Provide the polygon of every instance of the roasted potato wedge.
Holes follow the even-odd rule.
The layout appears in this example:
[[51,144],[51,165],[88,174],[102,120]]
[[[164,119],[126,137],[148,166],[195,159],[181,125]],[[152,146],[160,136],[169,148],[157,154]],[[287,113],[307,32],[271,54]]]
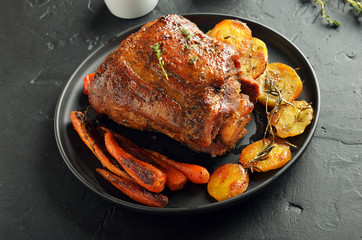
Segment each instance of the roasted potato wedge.
[[217,24],[212,30],[207,33],[209,36],[226,43],[232,46],[242,54],[246,53],[249,49],[251,44],[252,38],[252,34],[250,28],[244,23],[238,20],[226,19]]
[[208,193],[214,198],[218,201],[222,201],[236,196],[242,194],[247,189],[249,182],[249,176],[247,171],[239,164],[225,164],[214,171],[211,176],[207,186]]
[[258,98],[258,101],[265,106],[272,108],[276,105],[280,94],[282,99],[287,102],[291,102],[299,97],[303,87],[303,84],[295,70],[288,66],[282,63],[272,63],[267,65],[267,67],[264,73],[256,79],[260,86],[261,94]]
[[286,140],[266,138],[255,142],[245,147],[239,157],[239,161],[243,167],[252,171],[263,172],[279,168],[283,166],[291,159],[291,155],[290,146],[286,142]]
[[305,129],[311,122],[313,118],[313,109],[311,105],[303,100],[301,101],[294,101],[293,106],[289,105],[283,105],[279,106],[276,112],[272,112],[270,119],[270,123],[276,130],[276,134],[278,137],[285,138],[295,136],[303,133]]

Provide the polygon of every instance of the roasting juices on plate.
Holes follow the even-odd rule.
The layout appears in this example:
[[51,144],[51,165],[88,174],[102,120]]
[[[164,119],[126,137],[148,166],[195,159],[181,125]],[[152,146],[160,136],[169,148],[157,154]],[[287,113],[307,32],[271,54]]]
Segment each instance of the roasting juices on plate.
[[[248,172],[258,169],[254,162],[262,162],[268,166],[268,159],[284,162],[276,166],[280,167],[291,159],[278,159],[283,155],[280,151],[290,151],[286,140],[278,140],[273,126],[277,126],[278,119],[272,117],[286,104],[294,107],[293,102],[300,95],[301,87],[291,94],[293,99],[285,100],[283,94],[294,90],[288,82],[284,84],[284,69],[278,65],[268,69],[267,47],[263,41],[252,37],[251,30],[243,23],[237,20],[225,20],[216,25],[214,29],[205,34],[193,23],[183,17],[175,15],[166,15],[146,24],[137,32],[126,38],[117,49],[110,53],[96,71],[84,78],[84,93],[88,95],[90,106],[99,114],[104,114],[117,123],[135,129],[161,132],[194,150],[216,156],[225,155],[246,133],[245,126],[250,122],[255,102],[263,97],[267,100],[260,102],[268,109],[275,108],[267,113],[270,120],[262,144],[255,147],[246,164],[240,159],[240,163],[224,165],[210,176],[209,172],[202,166],[177,162],[161,154],[140,148],[117,133],[103,127],[87,127],[89,121],[82,112],[72,112],[72,121],[77,131],[107,170],[97,169],[100,174],[133,200],[151,206],[164,207],[166,197],[161,194],[165,186],[173,191],[181,190],[188,180],[198,184],[208,183],[208,191],[218,202],[241,194],[246,190],[249,181]],[[151,192],[159,194],[158,200],[148,199]],[[90,135],[97,133],[97,142],[90,143]],[[300,80],[297,75],[291,78],[296,80],[291,85],[298,85]],[[302,122],[301,113],[294,111],[291,116],[297,114]],[[269,104],[269,94],[274,100],[274,105]],[[280,149],[279,144],[287,144],[287,149]],[[102,154],[97,153],[96,148],[102,149]],[[273,156],[277,149],[279,156]],[[140,188],[146,194],[140,194]],[[136,191],[134,185],[138,186]]]

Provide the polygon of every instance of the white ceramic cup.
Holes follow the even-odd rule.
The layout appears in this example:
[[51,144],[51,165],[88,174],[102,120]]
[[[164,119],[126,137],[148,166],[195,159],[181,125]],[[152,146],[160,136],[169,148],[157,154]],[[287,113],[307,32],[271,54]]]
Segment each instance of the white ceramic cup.
[[128,19],[137,18],[145,15],[152,11],[156,6],[158,2],[158,0],[104,0],[108,8],[112,14],[120,18]]

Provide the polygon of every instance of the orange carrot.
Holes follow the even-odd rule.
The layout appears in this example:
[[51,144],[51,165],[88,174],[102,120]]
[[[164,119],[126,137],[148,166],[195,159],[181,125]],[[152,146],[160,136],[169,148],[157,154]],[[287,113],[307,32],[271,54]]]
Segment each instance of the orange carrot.
[[97,129],[101,132],[105,133],[110,132],[113,134],[114,138],[120,147],[124,149],[127,152],[132,155],[136,158],[142,161],[147,162],[159,169],[166,174],[166,185],[170,190],[175,191],[181,190],[187,182],[187,177],[182,173],[178,170],[165,162],[160,160],[156,157],[135,144],[126,138],[119,134],[114,132],[111,130],[104,127],[98,126]]
[[118,177],[107,171],[106,170],[97,168],[96,171],[117,188],[132,199],[140,203],[144,204],[148,206],[157,207],[165,207],[168,203],[168,198],[160,193],[154,193],[149,191],[135,183],[126,180],[121,177]]
[[116,160],[108,153],[104,143],[104,138],[97,133],[99,132],[96,131],[83,113],[79,111],[73,111],[70,116],[72,124],[79,135],[83,141],[99,160],[104,167],[105,167],[115,174],[122,177],[131,179],[128,174],[120,169],[120,166]]
[[84,94],[88,95],[88,89],[89,85],[93,78],[95,74],[96,73],[92,73],[87,75],[86,76],[84,79],[83,84],[84,90]]
[[112,171],[115,175],[103,169],[96,169],[96,171],[120,190],[132,199],[138,202],[149,206],[160,207],[164,207],[168,202],[168,198],[162,194],[156,193],[152,193],[142,187],[137,183],[125,172],[121,168],[118,162],[107,152],[102,132],[94,128],[83,113],[78,111],[73,111],[71,114],[71,120],[74,127],[83,141],[100,161],[102,165]]
[[164,188],[166,180],[166,174],[157,168],[148,163],[142,161],[136,158],[132,155],[128,153],[122,148],[118,144],[114,138],[112,133],[110,132],[105,134],[105,144],[108,151],[118,162],[129,175],[139,184],[148,190],[154,192],[161,192]]
[[193,164],[183,163],[182,163],[172,160],[165,156],[156,152],[150,150],[146,150],[162,161],[163,161],[177,169],[185,175],[192,182],[198,184],[203,184],[208,182],[210,177],[210,175],[207,169],[201,166]]

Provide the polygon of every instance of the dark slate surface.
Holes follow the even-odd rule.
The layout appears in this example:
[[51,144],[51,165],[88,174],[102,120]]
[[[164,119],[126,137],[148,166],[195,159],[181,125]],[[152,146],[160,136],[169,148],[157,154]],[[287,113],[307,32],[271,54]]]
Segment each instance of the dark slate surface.
[[[245,237],[255,239],[362,239],[362,147],[362,76],[362,23],[350,11],[350,7],[343,1],[332,0],[328,2],[327,9],[329,15],[340,20],[342,26],[338,29],[328,28],[319,17],[319,9],[314,6],[312,1],[269,0],[265,1],[209,0],[161,0],[156,8],[147,16],[133,20],[122,20],[112,16],[101,0],[63,1],[39,0],[2,1],[0,11],[0,53],[1,86],[0,99],[2,107],[1,121],[0,168],[0,239],[221,239],[239,239]],[[262,23],[278,31],[297,45],[310,61],[316,72],[321,88],[321,114],[319,124],[311,144],[301,159],[285,174],[258,196],[239,205],[217,212],[193,216],[156,216],[133,212],[114,205],[97,196],[77,180],[66,166],[57,148],[53,128],[54,111],[58,97],[71,74],[84,59],[101,44],[127,28],[151,20],[168,13],[188,13],[193,12],[211,12],[232,14]]]

